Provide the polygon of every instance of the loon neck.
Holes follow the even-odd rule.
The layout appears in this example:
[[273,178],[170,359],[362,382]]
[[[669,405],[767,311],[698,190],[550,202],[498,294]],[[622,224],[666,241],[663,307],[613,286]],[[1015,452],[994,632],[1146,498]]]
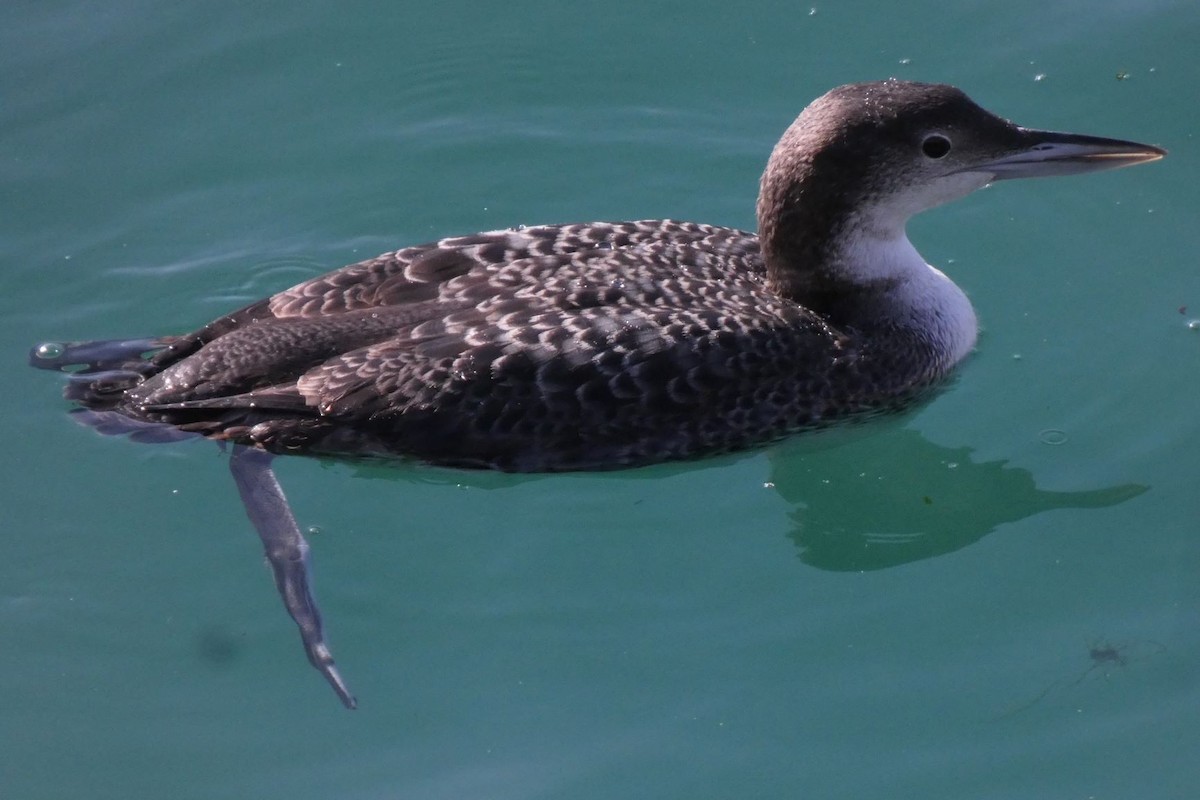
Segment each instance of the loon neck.
[[[934,370],[948,369],[971,352],[977,337],[977,320],[968,298],[944,273],[927,264],[908,239],[905,230],[907,219],[925,208],[944,201],[946,197],[914,197],[902,191],[864,153],[806,121],[807,110],[783,135],[771,156],[762,177],[757,209],[760,243],[765,263],[767,288],[825,317],[830,324],[879,339],[896,333],[928,350]],[[978,178],[969,178],[953,191],[965,194]]]
[[783,296],[824,316],[831,324],[872,335],[906,334],[928,346],[937,370],[949,369],[969,354],[977,339],[977,320],[970,302],[961,289],[945,274],[927,263],[908,239],[902,221],[898,223],[877,214],[866,219],[849,215],[825,228],[787,234],[789,229],[763,225],[761,236],[769,287]]

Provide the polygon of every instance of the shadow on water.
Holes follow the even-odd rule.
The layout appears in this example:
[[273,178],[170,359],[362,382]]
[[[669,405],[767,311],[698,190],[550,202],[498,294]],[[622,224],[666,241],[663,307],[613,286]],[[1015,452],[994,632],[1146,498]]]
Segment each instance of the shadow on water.
[[802,562],[833,572],[877,570],[953,552],[982,539],[1001,525],[1054,509],[1104,508],[1116,505],[1148,491],[1146,485],[1128,484],[1083,491],[1050,491],[1039,489],[1031,472],[1002,461],[975,462],[970,447],[942,447],[926,440],[915,430],[903,428],[840,446],[837,458],[813,459],[771,456],[771,479],[780,495],[794,508],[789,514],[795,526],[789,536],[799,549]]
[[[973,461],[971,447],[945,447],[929,442],[918,431],[881,422],[797,438],[773,446],[766,454],[770,465],[768,485],[789,504],[792,529],[788,534],[804,563],[828,571],[861,571],[878,570],[957,551],[983,538],[1001,525],[1051,510],[1111,507],[1143,494],[1149,487],[1134,483],[1082,491],[1051,491],[1039,489],[1031,472],[1002,461]],[[354,467],[356,477],[455,485],[479,489],[500,489],[550,477],[421,467],[403,469],[361,462]],[[731,462],[751,457],[750,453],[608,473],[592,473],[587,477],[650,480],[728,466]]]

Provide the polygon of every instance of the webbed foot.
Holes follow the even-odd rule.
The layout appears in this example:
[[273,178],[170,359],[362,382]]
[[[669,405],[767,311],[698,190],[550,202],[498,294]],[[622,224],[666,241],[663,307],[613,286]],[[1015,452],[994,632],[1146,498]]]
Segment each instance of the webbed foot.
[[38,368],[86,374],[116,370],[128,369],[129,363],[142,361],[144,355],[170,345],[177,337],[141,338],[60,343],[56,342],[45,342],[30,349],[29,364]]
[[308,558],[309,548],[288,505],[286,498],[270,466],[272,455],[257,449],[233,445],[230,467],[248,516],[260,537],[279,592],[289,613],[298,627],[308,660],[324,676],[347,708],[356,709],[356,701],[337,669],[331,652],[324,640],[320,613],[310,587]]

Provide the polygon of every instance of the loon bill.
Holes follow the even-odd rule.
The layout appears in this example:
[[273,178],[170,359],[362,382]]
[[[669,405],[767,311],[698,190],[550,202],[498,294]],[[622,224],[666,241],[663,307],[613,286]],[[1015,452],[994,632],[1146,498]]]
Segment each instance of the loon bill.
[[1002,179],[1092,172],[1157,160],[1166,151],[1141,143],[1021,128],[984,110],[955,87],[890,80],[838,87],[811,103],[785,132],[766,163],[757,204],[758,232],[669,220],[539,226],[489,232],[404,248],[312,279],[215,320],[189,335],[37,346],[30,356],[33,366],[70,372],[65,393],[99,429],[151,438],[194,434],[233,444],[231,470],[309,658],[349,708],[356,703],[334,664],[309,585],[306,543],[269,465],[273,453],[411,457],[443,465],[516,471],[550,471],[619,468],[739,449],[859,415],[900,407],[941,381],[975,346],[977,321],[968,299],[946,275],[925,263],[904,233],[909,217]]

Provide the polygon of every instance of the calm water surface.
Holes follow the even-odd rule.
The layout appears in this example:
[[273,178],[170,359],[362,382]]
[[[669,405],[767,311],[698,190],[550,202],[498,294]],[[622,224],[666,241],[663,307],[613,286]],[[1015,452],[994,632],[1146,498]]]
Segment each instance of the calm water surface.
[[[381,5],[7,2],[0,12],[0,340],[5,375],[0,614],[0,796],[7,798],[253,797],[268,798],[1191,798],[1200,782],[1200,495],[1200,333],[1186,324],[1200,315],[1196,63],[1200,10],[1194,2],[1042,2],[817,4],[615,3]],[[913,221],[912,239],[970,292],[985,328],[978,351],[946,393],[910,417],[713,461],[615,474],[517,477],[281,459],[277,470],[313,543],[321,597],[336,653],[362,705],[348,714],[304,661],[217,448],[204,442],[146,447],[71,425],[56,376],[27,369],[24,353],[36,341],[180,332],[299,279],[405,244],[512,224],[667,216],[752,228],[757,178],[774,140],[807,101],[838,83],[891,76],[958,83],[988,108],[1026,124],[1157,142],[1172,151],[1165,163],[1085,178],[1003,185]]]

